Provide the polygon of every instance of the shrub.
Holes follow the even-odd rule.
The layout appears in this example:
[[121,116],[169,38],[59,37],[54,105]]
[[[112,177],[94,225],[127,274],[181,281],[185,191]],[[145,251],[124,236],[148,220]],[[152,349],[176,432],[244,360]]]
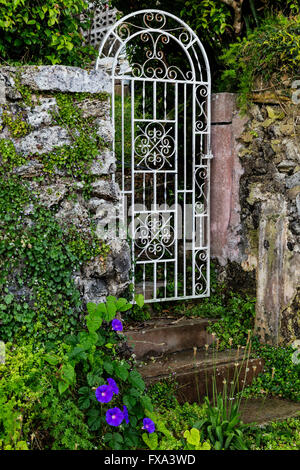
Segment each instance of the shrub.
[[300,450],[300,417],[297,418],[291,418],[281,422],[274,422],[262,427],[251,427],[247,433],[247,440],[250,450]]
[[[7,450],[20,448],[61,449],[101,449],[105,448],[124,449],[141,447],[141,421],[145,416],[145,410],[153,411],[151,400],[145,392],[145,383],[131,361],[123,359],[118,351],[123,341],[119,332],[123,323],[115,317],[119,312],[128,310],[132,306],[125,300],[108,297],[106,304],[88,304],[87,327],[76,335],[69,335],[65,342],[52,344],[48,343],[47,348],[38,343],[18,345],[6,344],[6,363],[0,366],[0,448]],[[119,414],[119,422],[115,423],[107,417],[109,412],[117,409]],[[102,399],[101,390],[108,392],[108,397]]]
[[253,343],[253,354],[265,361],[264,371],[256,378],[254,380],[252,384],[244,390],[243,394],[246,396],[275,396],[286,399],[300,402],[300,365],[292,362],[292,358],[294,350],[292,347],[275,347],[264,344],[264,345],[254,340]]
[[42,2],[27,0],[16,0],[9,2],[5,0],[0,0],[0,55],[2,59],[17,62],[52,64],[82,65],[86,57],[92,54],[92,48],[82,46],[82,36],[80,32],[80,27],[85,29],[90,25],[88,21],[81,23],[80,14],[86,9],[88,2],[84,0],[46,0]]
[[239,91],[240,95],[240,105],[245,109],[251,100],[251,95],[255,82],[256,78],[262,78],[265,84],[278,85],[282,86],[282,76],[286,74],[292,76],[299,72],[300,38],[300,16],[298,15],[293,18],[287,18],[282,15],[275,17],[266,19],[260,26],[251,32],[245,37],[231,44],[227,51],[220,58],[223,62],[225,69],[221,77],[220,87],[229,91]]

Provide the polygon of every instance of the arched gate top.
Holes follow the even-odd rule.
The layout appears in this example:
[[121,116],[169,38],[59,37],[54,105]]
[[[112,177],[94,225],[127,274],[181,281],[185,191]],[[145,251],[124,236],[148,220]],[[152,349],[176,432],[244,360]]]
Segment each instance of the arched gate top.
[[[98,58],[96,62],[96,69],[100,66],[104,57],[112,57],[112,76],[123,77],[129,74],[133,77],[153,80],[184,81],[210,84],[210,72],[208,59],[202,43],[192,29],[184,22],[173,14],[159,10],[140,10],[123,17],[107,32],[100,47]],[[139,43],[140,58],[130,65],[130,69],[120,67],[120,58],[135,48]],[[185,60],[179,60],[180,63],[169,64],[167,53],[173,41]]]

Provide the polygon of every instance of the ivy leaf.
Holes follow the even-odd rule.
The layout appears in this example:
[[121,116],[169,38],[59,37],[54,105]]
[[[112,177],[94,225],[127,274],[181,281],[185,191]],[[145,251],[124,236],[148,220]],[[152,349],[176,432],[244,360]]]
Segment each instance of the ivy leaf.
[[141,294],[136,294],[134,297],[134,299],[137,305],[141,308],[144,306],[144,296]]
[[114,369],[114,367],[112,363],[107,360],[106,359],[103,363],[103,366],[106,371],[108,374],[112,374],[112,373]]
[[92,409],[87,412],[88,418],[87,422],[90,429],[90,430],[95,431],[99,429],[101,425],[100,414],[100,410],[96,409]]
[[62,377],[65,382],[69,385],[71,385],[75,380],[75,372],[74,367],[70,364],[64,364],[62,368]]
[[115,373],[122,381],[126,381],[127,379],[129,374],[126,366],[118,364],[118,365],[115,366],[114,371],[115,369]]
[[96,311],[97,305],[96,303],[88,302],[86,305],[88,313],[91,314],[92,314]]
[[14,295],[12,294],[8,294],[4,297],[4,301],[7,305],[11,304],[12,300],[13,302]]
[[107,312],[105,318],[106,321],[108,322],[112,321],[115,317],[117,311],[115,302],[107,301],[106,304],[106,308]]
[[69,385],[69,384],[63,381],[59,381],[58,386],[59,394],[61,395],[68,389]]
[[102,323],[102,316],[100,312],[96,310],[92,312],[86,317],[86,321],[87,327],[90,333],[96,332],[100,327]]
[[127,299],[123,298],[119,298],[116,303],[116,307],[117,311],[123,312],[128,310],[132,308],[132,304],[130,303],[128,303]]
[[144,391],[145,387],[145,384],[140,374],[136,371],[131,371],[129,375],[129,379],[133,386],[137,388],[142,391]]
[[156,450],[158,446],[158,437],[156,433],[155,432],[150,434],[144,433],[142,434],[142,438],[146,445],[152,450]]
[[59,358],[55,356],[50,354],[46,354],[44,357],[45,361],[49,363],[51,365],[57,365],[60,361],[60,359]]
[[89,408],[90,404],[90,399],[84,396],[80,396],[82,397],[79,397],[78,402],[79,409],[84,410]]
[[98,336],[96,332],[88,332],[90,333],[85,332],[81,332],[80,334],[79,332],[80,347],[81,345],[84,350],[89,350],[94,344],[95,346],[98,340]]
[[200,434],[198,429],[194,428],[193,427],[190,431],[188,430],[185,431],[184,436],[187,440],[188,443],[195,446],[198,446],[200,442]]
[[124,404],[130,409],[134,407],[136,403],[136,399],[133,397],[129,395],[124,395],[123,400]]
[[141,404],[145,409],[150,411],[151,413],[153,410],[153,406],[150,397],[146,395],[140,397]]

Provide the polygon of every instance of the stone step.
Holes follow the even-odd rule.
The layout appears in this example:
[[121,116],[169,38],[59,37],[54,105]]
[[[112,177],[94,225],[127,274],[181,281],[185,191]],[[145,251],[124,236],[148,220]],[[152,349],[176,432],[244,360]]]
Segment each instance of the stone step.
[[212,319],[190,319],[183,317],[179,319],[171,318],[166,318],[151,320],[143,323],[141,327],[137,327],[130,330],[125,331],[128,344],[132,348],[134,353],[138,359],[169,353],[182,351],[194,347],[200,348],[205,346],[205,344],[212,344],[213,340],[212,335],[207,332],[207,327],[210,321],[217,321]]
[[215,381],[218,392],[222,392],[224,388],[224,380],[226,380],[227,390],[230,390],[232,381],[236,384],[235,391],[242,390],[243,386],[251,383],[253,379],[263,370],[264,364],[262,360],[257,358],[251,358],[248,360],[244,356],[243,350],[213,351],[197,350],[196,356],[193,349],[166,354],[159,358],[145,362],[139,364],[139,370],[147,384],[149,385],[170,377],[174,378],[178,384],[177,398],[180,403],[188,402],[192,403],[198,401],[207,395],[212,397],[212,391],[213,377],[215,377]]
[[260,426],[265,426],[272,422],[285,420],[289,418],[300,418],[300,403],[287,400],[275,397],[264,397],[262,398],[254,398],[242,400],[240,411],[241,411],[241,417],[244,423],[254,423]]

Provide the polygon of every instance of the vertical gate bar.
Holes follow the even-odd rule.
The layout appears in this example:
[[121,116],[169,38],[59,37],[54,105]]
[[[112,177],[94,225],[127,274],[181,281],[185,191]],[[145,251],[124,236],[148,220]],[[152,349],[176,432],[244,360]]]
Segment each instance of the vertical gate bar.
[[142,285],[143,293],[143,294],[145,298],[146,290],[146,279],[145,275],[146,267],[144,263],[143,268],[143,287]]
[[125,189],[125,185],[124,162],[124,138],[125,140],[124,133],[124,82],[125,81],[121,80],[121,130],[122,134],[121,141],[121,150],[122,170],[122,191],[126,190]]
[[[113,132],[114,137],[115,135],[115,92],[115,79],[113,76],[112,81],[112,88],[111,107],[111,117]],[[115,138],[113,139],[112,150],[114,157],[116,157],[115,150],[116,145],[115,144]],[[115,180],[115,173],[113,173],[112,178],[113,183]]]
[[197,84],[193,83],[193,96],[192,119],[192,131],[193,135],[192,136],[192,295],[195,296],[195,143],[196,121],[196,85]]
[[[125,81],[121,80],[121,131],[122,135],[121,140],[121,151],[122,169],[121,174],[122,172],[121,179],[122,201],[122,209],[123,221],[127,220],[125,210],[125,196],[125,183],[125,146],[124,139],[125,141],[124,122],[124,82]],[[122,230],[126,230],[124,226]],[[125,234],[122,235],[125,237]]]
[[183,294],[185,297],[186,293],[186,191],[187,187],[186,174],[187,153],[185,152],[187,151],[186,146],[186,108],[187,90],[187,86],[185,82],[184,87],[184,188],[183,217],[183,275],[184,273],[183,281],[184,285],[183,286]]
[[174,294],[176,298],[178,295],[178,84],[176,81],[175,86],[175,150],[175,175],[174,173],[175,179],[175,211],[174,215],[175,235],[175,258],[176,256],[175,265],[175,270],[174,274],[175,280],[175,290]]
[[164,266],[164,295],[166,299],[167,296],[167,264],[165,261]]
[[153,262],[153,282],[154,280],[153,285],[153,299],[156,299],[156,291],[157,287],[156,289],[157,281],[157,263],[155,262]]
[[154,169],[153,174],[153,210],[156,211],[157,209],[157,175]]
[[143,119],[145,119],[145,79],[143,82],[142,97],[142,101],[143,115]]
[[135,124],[134,120],[135,116],[135,98],[134,81],[132,78],[131,83],[131,233],[132,241],[131,239],[132,259],[132,282],[135,287],[135,267],[134,263],[135,259],[135,241],[134,237],[135,229],[134,225],[135,223],[135,204],[134,195],[135,173],[134,169],[135,159],[135,150],[134,146],[135,128],[134,129]]
[[167,117],[167,84],[165,81],[164,86],[164,118],[166,121]]
[[157,83],[154,79],[153,86],[153,119],[156,120],[157,105],[156,103],[157,87]]
[[[146,174],[144,171],[143,176],[143,210],[147,210],[146,205],[145,188],[146,184]],[[145,263],[143,266],[143,292],[145,296],[146,288],[145,270],[146,269],[145,265]]]

